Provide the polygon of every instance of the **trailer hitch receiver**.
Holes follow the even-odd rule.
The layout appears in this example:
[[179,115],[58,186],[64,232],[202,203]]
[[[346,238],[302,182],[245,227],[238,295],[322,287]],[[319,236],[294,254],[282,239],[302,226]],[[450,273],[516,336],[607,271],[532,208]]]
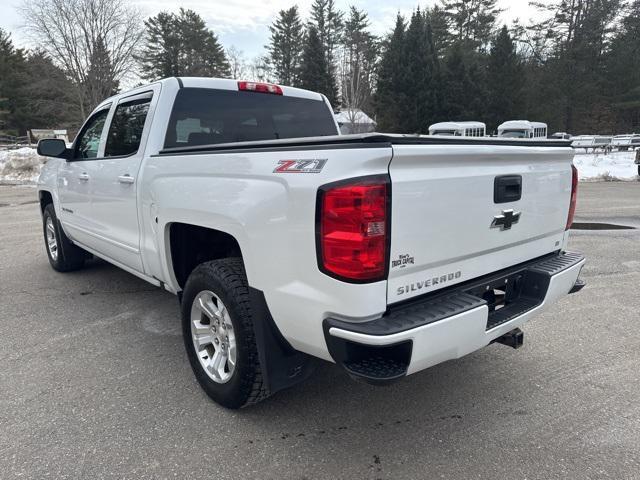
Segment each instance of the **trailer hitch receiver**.
[[513,329],[500,337],[496,338],[494,342],[498,343],[517,349],[523,346],[524,340],[524,335],[523,331],[518,328]]

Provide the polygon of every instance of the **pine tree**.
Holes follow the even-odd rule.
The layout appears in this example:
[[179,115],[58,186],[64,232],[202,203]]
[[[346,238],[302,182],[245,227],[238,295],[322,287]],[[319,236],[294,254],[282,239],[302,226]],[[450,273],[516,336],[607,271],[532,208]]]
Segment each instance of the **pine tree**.
[[0,28],[0,133],[6,131],[11,127],[10,122],[10,118],[13,109],[12,100],[15,100],[17,91],[19,87],[19,82],[16,74],[16,70],[19,66],[20,60],[11,40],[10,35]]
[[104,99],[117,93],[118,87],[118,83],[115,79],[115,74],[109,52],[103,39],[99,36],[95,42],[91,54],[85,87],[87,100],[86,111],[90,111],[100,102]]
[[177,27],[177,23],[175,15],[167,12],[161,12],[145,21],[145,45],[138,59],[140,63],[144,78],[150,81],[180,75],[180,67],[179,63],[180,49],[180,42]]
[[80,114],[73,95],[73,85],[61,69],[54,65],[49,56],[41,50],[28,52],[21,77],[21,87],[19,93],[22,105],[13,117],[13,122],[20,135],[26,134],[27,129],[41,128],[50,129],[77,129],[78,125]]
[[145,44],[141,54],[138,58],[141,65],[143,77],[151,81],[170,76],[193,76],[226,77],[230,74],[229,65],[225,55],[224,50],[214,32],[208,29],[203,19],[195,11],[181,8],[177,14],[163,12],[145,22],[146,30]]
[[443,92],[443,101],[444,119],[451,121],[462,120],[471,120],[468,116],[468,109],[466,88],[468,88],[471,82],[466,66],[462,46],[457,42],[451,49],[447,56],[444,65],[444,83],[446,86]]
[[32,100],[23,94],[29,80],[25,74],[26,64],[26,55],[24,50],[15,48],[9,34],[0,28],[0,131],[12,135],[25,135],[26,108]]
[[519,118],[523,116],[524,106],[523,98],[525,94],[524,87],[524,72],[522,63],[516,51],[515,45],[506,26],[503,26],[492,45],[487,62],[487,82],[488,96],[485,119],[490,131],[497,128],[499,124],[508,119]]
[[425,12],[428,21],[431,26],[433,38],[434,48],[439,59],[443,57],[446,51],[452,42],[452,36],[449,31],[449,19],[446,11],[440,5],[436,5]]
[[539,112],[559,119],[553,122],[554,127],[568,132],[585,131],[607,131],[611,129],[612,118],[604,118],[601,114],[607,107],[608,100],[605,92],[608,81],[605,75],[605,58],[613,32],[617,23],[621,0],[585,0],[577,1],[557,0],[548,4],[537,4],[541,14],[548,16],[544,20],[529,26],[530,30],[543,32],[545,36],[540,55],[543,63],[543,68],[540,77],[541,88],[547,89],[546,95],[533,107]]
[[609,99],[616,117],[616,123],[615,127],[617,132],[627,132],[640,131],[640,68],[637,68],[640,64],[640,0],[635,0],[630,4],[627,16],[622,20],[619,31],[612,41],[607,66],[607,77],[609,81],[608,90],[610,94]]
[[297,86],[303,45],[304,33],[304,28],[298,12],[298,7],[294,6],[289,9],[280,11],[277,18],[269,28],[271,35],[269,45],[267,46],[269,63],[273,73],[277,82],[286,85]]
[[319,34],[314,26],[309,26],[306,35],[302,57],[299,81],[301,87],[309,90],[316,91],[325,95],[331,101],[330,95],[335,92],[335,82],[332,83],[333,77],[330,75],[322,43]]
[[404,58],[406,33],[405,19],[398,13],[393,31],[383,43],[382,48],[382,53],[377,76],[376,91],[374,97],[374,104],[378,131],[397,133],[401,132],[404,115],[404,107],[410,92],[404,92],[404,84],[405,78],[408,74],[407,69],[408,65]]
[[407,95],[406,107],[402,125],[404,131],[410,133],[427,133],[429,125],[437,120],[441,113],[440,96],[441,90],[439,64],[433,43],[431,27],[425,14],[418,9],[413,14],[406,33],[404,61],[408,64],[407,74],[404,78],[404,91]]
[[485,118],[487,111],[487,97],[485,72],[482,67],[483,58],[475,52],[465,49],[463,43],[455,43],[451,48],[444,63],[443,116],[449,120],[481,120]]
[[449,22],[450,31],[456,41],[466,43],[477,49],[484,50],[488,45],[494,33],[496,21],[502,10],[496,6],[498,0],[444,0],[443,3]]
[[72,84],[61,69],[55,66],[47,55],[41,51],[26,52],[13,46],[10,36],[0,29],[0,133],[24,136],[29,128],[73,128],[78,117]]
[[338,93],[336,79],[337,68],[336,61],[336,50],[341,41],[342,29],[343,29],[342,12],[338,11],[335,6],[335,0],[315,0],[311,6],[311,19],[308,26],[315,28],[323,50],[324,62],[327,66],[328,76],[326,82],[328,85],[327,90],[324,92],[332,105],[338,104]]
[[213,31],[207,29],[205,22],[197,13],[191,10],[181,8],[177,17],[177,27],[180,44],[179,65],[180,75],[189,76],[224,77],[229,76],[229,65],[225,56],[224,50]]

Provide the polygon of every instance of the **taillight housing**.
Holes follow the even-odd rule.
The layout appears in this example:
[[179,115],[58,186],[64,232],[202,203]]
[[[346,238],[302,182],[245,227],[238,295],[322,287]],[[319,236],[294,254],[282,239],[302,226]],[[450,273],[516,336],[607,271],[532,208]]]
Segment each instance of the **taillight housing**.
[[567,219],[566,230],[569,230],[573,224],[576,206],[577,200],[578,176],[578,172],[576,167],[572,164],[571,166],[572,170],[572,182],[571,195],[569,209],[568,217]]
[[317,255],[320,270],[326,274],[340,280],[352,283],[367,283],[386,279],[388,272],[390,229],[390,182],[387,175],[360,178],[326,185],[318,189],[316,223]]

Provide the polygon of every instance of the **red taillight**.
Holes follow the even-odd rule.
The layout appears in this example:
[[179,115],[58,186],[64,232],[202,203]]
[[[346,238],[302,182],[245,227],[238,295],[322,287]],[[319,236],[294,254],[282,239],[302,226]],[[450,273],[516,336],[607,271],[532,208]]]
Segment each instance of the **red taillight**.
[[370,282],[384,279],[386,275],[388,258],[389,212],[389,183],[387,177],[370,177],[352,182],[323,187],[319,190],[318,201],[319,206],[317,223],[318,235],[318,257],[321,270],[330,275],[346,281],[357,282]]
[[574,218],[576,206],[577,199],[578,177],[578,172],[576,167],[572,164],[572,183],[571,196],[568,217],[566,226],[566,230],[569,230],[571,228]]
[[280,86],[272,84],[266,83],[251,82],[243,81],[238,81],[238,87],[239,91],[250,91],[260,93],[266,93],[278,95],[283,95],[283,92]]

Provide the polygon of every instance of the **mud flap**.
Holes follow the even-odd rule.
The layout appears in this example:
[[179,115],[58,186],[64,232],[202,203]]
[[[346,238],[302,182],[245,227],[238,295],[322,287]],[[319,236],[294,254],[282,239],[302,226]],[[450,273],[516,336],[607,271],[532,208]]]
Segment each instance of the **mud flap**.
[[308,355],[295,350],[282,335],[272,318],[262,291],[249,287],[249,295],[254,323],[254,330],[263,376],[270,394],[294,385],[307,379],[314,371],[316,362]]

